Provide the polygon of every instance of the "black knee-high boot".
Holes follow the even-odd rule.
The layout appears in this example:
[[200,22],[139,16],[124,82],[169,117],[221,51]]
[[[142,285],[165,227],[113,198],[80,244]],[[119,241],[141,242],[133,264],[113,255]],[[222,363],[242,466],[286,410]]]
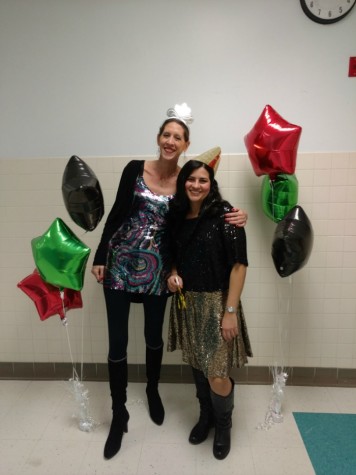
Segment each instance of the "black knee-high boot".
[[198,398],[200,406],[200,416],[198,421],[191,431],[189,438],[189,442],[194,445],[200,444],[207,439],[210,430],[214,424],[214,420],[213,411],[210,393],[210,387],[208,379],[205,377],[203,372],[192,367],[193,378],[194,378],[196,389],[196,397]]
[[164,408],[158,391],[158,383],[160,378],[160,374],[163,351],[163,344],[162,347],[158,349],[152,349],[146,346],[146,368],[147,384],[146,391],[148,402],[150,417],[157,425],[161,425],[163,422],[165,414]]
[[222,396],[218,395],[211,390],[211,398],[214,412],[215,422],[215,432],[213,450],[214,457],[220,460],[225,459],[230,450],[231,444],[232,413],[234,406],[234,381],[230,378],[232,384],[232,388],[230,394],[226,396]]
[[123,433],[128,431],[128,426],[129,414],[126,408],[125,404],[127,400],[127,392],[126,394],[128,378],[127,359],[117,362],[108,361],[109,379],[110,388],[112,400],[112,407],[113,417],[108,437],[104,449],[104,457],[107,459],[111,459],[120,449],[123,436]]

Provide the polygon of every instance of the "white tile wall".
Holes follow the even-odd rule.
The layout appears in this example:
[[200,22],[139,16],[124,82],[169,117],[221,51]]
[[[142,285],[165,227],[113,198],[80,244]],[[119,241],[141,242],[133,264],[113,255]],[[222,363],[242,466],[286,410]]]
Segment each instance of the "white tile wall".
[[[223,156],[217,178],[225,198],[248,211],[249,219],[247,227],[249,267],[243,300],[254,352],[253,365],[271,365],[276,363],[294,366],[356,368],[356,153],[305,153],[298,156],[296,174],[299,184],[299,202],[312,222],[314,233],[314,246],[309,262],[303,269],[284,279],[277,274],[271,256],[271,245],[276,225],[264,215],[260,198],[262,178],[255,175],[247,156],[243,154]],[[87,233],[72,221],[64,206],[61,190],[62,174],[69,158],[1,160],[0,189],[0,253],[0,362],[63,362],[78,361],[103,363],[107,359],[107,336],[105,310],[102,289],[90,274],[91,262],[102,231],[103,222],[92,232]],[[32,272],[35,266],[30,245],[31,239],[44,233],[56,217],[62,218],[78,237],[93,250],[88,263],[82,294],[84,309],[68,311],[68,326],[64,327],[56,315],[41,322],[32,301],[17,287],[17,283]],[[122,169],[131,157],[82,157],[97,175],[104,193],[107,214],[113,201]],[[141,306],[133,304],[130,321],[129,363],[144,363],[143,316]],[[181,364],[180,353],[164,354],[164,363]],[[163,335],[167,334],[167,317]]]

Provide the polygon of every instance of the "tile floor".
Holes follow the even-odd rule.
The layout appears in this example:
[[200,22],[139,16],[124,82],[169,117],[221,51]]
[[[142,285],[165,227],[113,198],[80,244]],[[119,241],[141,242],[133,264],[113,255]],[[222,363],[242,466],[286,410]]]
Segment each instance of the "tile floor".
[[2,380],[0,384],[0,475],[89,475],[93,474],[138,475],[215,475],[230,473],[236,475],[312,475],[314,472],[291,411],[356,413],[355,388],[326,388],[289,386],[285,388],[283,405],[284,421],[274,425],[268,430],[260,430],[256,427],[264,421],[271,395],[271,386],[236,385],[232,436],[233,446],[229,456],[223,461],[215,460],[212,454],[212,433],[204,443],[195,447],[188,443],[187,436],[198,415],[198,409],[193,384],[161,384],[161,394],[166,408],[166,419],[162,426],[156,426],[148,416],[145,395],[145,385],[141,383],[129,383],[128,408],[130,413],[129,432],[125,435],[120,453],[109,461],[103,459],[102,452],[110,421],[110,401],[107,383],[87,382],[83,385],[89,392],[89,403],[90,413],[97,426],[89,432],[80,431],[78,421],[79,405],[75,400],[68,381],[24,381]]

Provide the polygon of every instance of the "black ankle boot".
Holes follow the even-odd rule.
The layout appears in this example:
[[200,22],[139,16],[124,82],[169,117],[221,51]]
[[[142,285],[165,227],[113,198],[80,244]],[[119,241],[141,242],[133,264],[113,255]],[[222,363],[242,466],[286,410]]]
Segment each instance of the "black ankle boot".
[[193,375],[196,387],[196,397],[198,398],[200,406],[200,416],[198,421],[191,431],[189,438],[189,442],[194,445],[197,445],[203,442],[207,439],[210,430],[214,425],[214,420],[210,392],[210,386],[208,380],[201,371],[194,368],[192,368]]
[[211,398],[214,411],[215,421],[215,432],[213,448],[214,457],[220,460],[226,458],[230,451],[231,445],[232,412],[234,407],[234,383],[231,379],[232,385],[231,393],[227,396],[221,396],[211,391]]
[[160,373],[163,351],[163,344],[162,347],[158,349],[152,349],[146,346],[146,365],[147,385],[146,389],[149,411],[152,421],[158,425],[162,425],[165,414],[164,408],[158,390],[158,384],[160,377]]

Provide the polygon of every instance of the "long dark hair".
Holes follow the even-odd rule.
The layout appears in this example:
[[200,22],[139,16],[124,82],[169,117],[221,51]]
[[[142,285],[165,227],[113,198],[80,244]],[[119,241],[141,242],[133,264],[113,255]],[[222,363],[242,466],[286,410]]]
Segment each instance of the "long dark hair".
[[190,208],[190,203],[186,193],[185,186],[186,182],[191,174],[196,170],[203,167],[208,172],[211,185],[209,193],[203,202],[200,210],[199,217],[203,215],[212,215],[221,210],[221,206],[218,206],[225,200],[223,200],[219,190],[218,184],[214,177],[214,173],[213,169],[204,163],[196,160],[189,160],[182,168],[179,173],[177,180],[177,185],[175,197],[171,200],[168,218],[169,225],[173,230],[180,226],[180,224],[185,218]]

